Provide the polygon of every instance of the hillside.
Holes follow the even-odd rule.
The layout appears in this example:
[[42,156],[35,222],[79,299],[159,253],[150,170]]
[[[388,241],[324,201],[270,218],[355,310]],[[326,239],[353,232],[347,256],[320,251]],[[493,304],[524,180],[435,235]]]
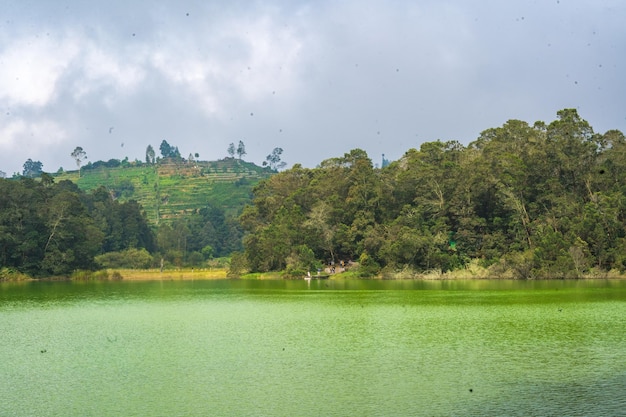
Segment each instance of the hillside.
[[271,171],[248,162],[229,158],[219,161],[168,162],[162,161],[155,165],[141,164],[129,164],[112,167],[102,163],[89,164],[81,169],[80,178],[77,170],[54,174],[55,181],[69,180],[75,183],[83,190],[88,191],[104,186],[121,201],[136,200],[143,206],[151,223],[156,224],[162,221],[168,221],[176,217],[211,204],[223,208],[228,215],[235,215],[250,200],[252,188],[261,180],[272,175]]

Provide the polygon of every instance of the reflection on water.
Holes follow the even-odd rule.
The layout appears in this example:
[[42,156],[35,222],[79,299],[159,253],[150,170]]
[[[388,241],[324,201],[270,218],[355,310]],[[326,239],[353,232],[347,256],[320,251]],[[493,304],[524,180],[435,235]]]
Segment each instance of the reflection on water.
[[333,281],[243,281],[50,283],[0,284],[0,376],[0,416],[242,415],[616,415],[625,408],[626,365],[626,281]]

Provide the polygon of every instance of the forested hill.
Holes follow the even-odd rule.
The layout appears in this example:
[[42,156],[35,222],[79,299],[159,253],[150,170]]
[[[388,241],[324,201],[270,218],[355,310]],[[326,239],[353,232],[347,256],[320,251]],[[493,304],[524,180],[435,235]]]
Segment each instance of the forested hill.
[[136,200],[145,210],[148,221],[153,225],[163,222],[169,222],[176,218],[196,211],[209,205],[223,210],[227,216],[236,216],[246,203],[250,202],[252,189],[259,181],[272,175],[273,171],[236,158],[228,158],[218,161],[189,161],[180,159],[168,158],[152,164],[138,162],[130,163],[118,160],[102,161],[87,164],[78,171],[71,171],[54,174],[55,181],[69,180],[77,184],[80,189],[89,192],[103,186],[111,192],[114,198],[121,202]]
[[77,271],[104,268],[146,268],[160,265],[201,267],[241,249],[242,232],[236,219],[244,205],[250,202],[252,187],[275,172],[234,158],[213,162],[191,162],[169,158],[150,164],[114,160],[85,165],[80,171],[52,175],[43,173],[36,179],[25,177],[13,179],[0,179],[0,280],[13,279],[20,274],[36,277],[67,276]]
[[557,120],[550,123],[538,122],[532,125],[518,120],[510,120],[501,127],[488,129],[466,147],[457,142],[429,142],[409,151],[399,160],[382,169],[375,169],[366,153],[357,149],[343,156],[322,162],[318,168],[306,169],[297,165],[272,177],[255,190],[254,204],[246,208],[240,220],[247,233],[244,241],[249,267],[253,270],[294,270],[296,275],[320,266],[320,262],[360,261],[362,275],[382,274],[394,277],[404,270],[409,277],[414,272],[461,269],[477,263],[491,271],[491,276],[519,278],[601,276],[611,270],[621,273],[626,267],[626,140],[622,132],[613,129],[599,135],[573,108],[557,112]]
[[422,143],[419,149],[409,149],[400,160],[376,169],[365,151],[358,149],[322,162],[313,170],[296,165],[280,173],[233,158],[215,162],[186,161],[181,158],[167,158],[148,164],[115,160],[85,165],[79,172],[44,174],[40,178],[0,179],[0,278],[13,270],[39,276],[68,274],[78,269],[159,266],[204,266],[218,258],[231,257],[231,272],[283,270],[298,278],[327,264],[358,263],[360,276],[411,277],[430,271],[469,270],[480,266],[490,277],[519,278],[571,278],[622,274],[626,269],[626,137],[617,129],[598,134],[574,109],[564,109],[551,123],[510,120],[500,127],[488,129],[467,146],[455,141]]

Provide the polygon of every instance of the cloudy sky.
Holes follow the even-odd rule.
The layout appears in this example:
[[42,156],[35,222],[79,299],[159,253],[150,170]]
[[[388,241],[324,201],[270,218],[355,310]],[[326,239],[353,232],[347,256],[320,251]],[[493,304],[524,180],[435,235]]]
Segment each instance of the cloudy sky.
[[225,158],[229,142],[244,141],[247,153],[243,159],[261,164],[274,147],[284,148],[283,161],[315,168],[320,162],[361,147],[379,165],[383,152],[391,161],[428,140],[457,140],[467,145],[485,129],[500,126],[509,119],[553,121],[559,109],[574,108],[601,134],[610,129],[626,130],[626,2],[619,0],[427,0],[267,1],[0,0],[0,169],[10,175],[22,171],[25,160],[41,161],[45,172],[76,168],[70,154],[77,145],[83,147],[90,161],[130,158],[144,160],[148,144],[157,151],[162,140],[178,147],[184,157],[197,152],[204,161]]

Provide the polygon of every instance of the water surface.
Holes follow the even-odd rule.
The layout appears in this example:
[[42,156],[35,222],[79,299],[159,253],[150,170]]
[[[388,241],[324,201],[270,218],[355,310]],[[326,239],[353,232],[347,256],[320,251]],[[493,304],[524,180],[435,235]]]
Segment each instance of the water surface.
[[45,282],[0,284],[0,416],[192,416],[215,415],[261,416],[430,415],[620,415],[626,406],[626,281],[330,281],[265,281]]

